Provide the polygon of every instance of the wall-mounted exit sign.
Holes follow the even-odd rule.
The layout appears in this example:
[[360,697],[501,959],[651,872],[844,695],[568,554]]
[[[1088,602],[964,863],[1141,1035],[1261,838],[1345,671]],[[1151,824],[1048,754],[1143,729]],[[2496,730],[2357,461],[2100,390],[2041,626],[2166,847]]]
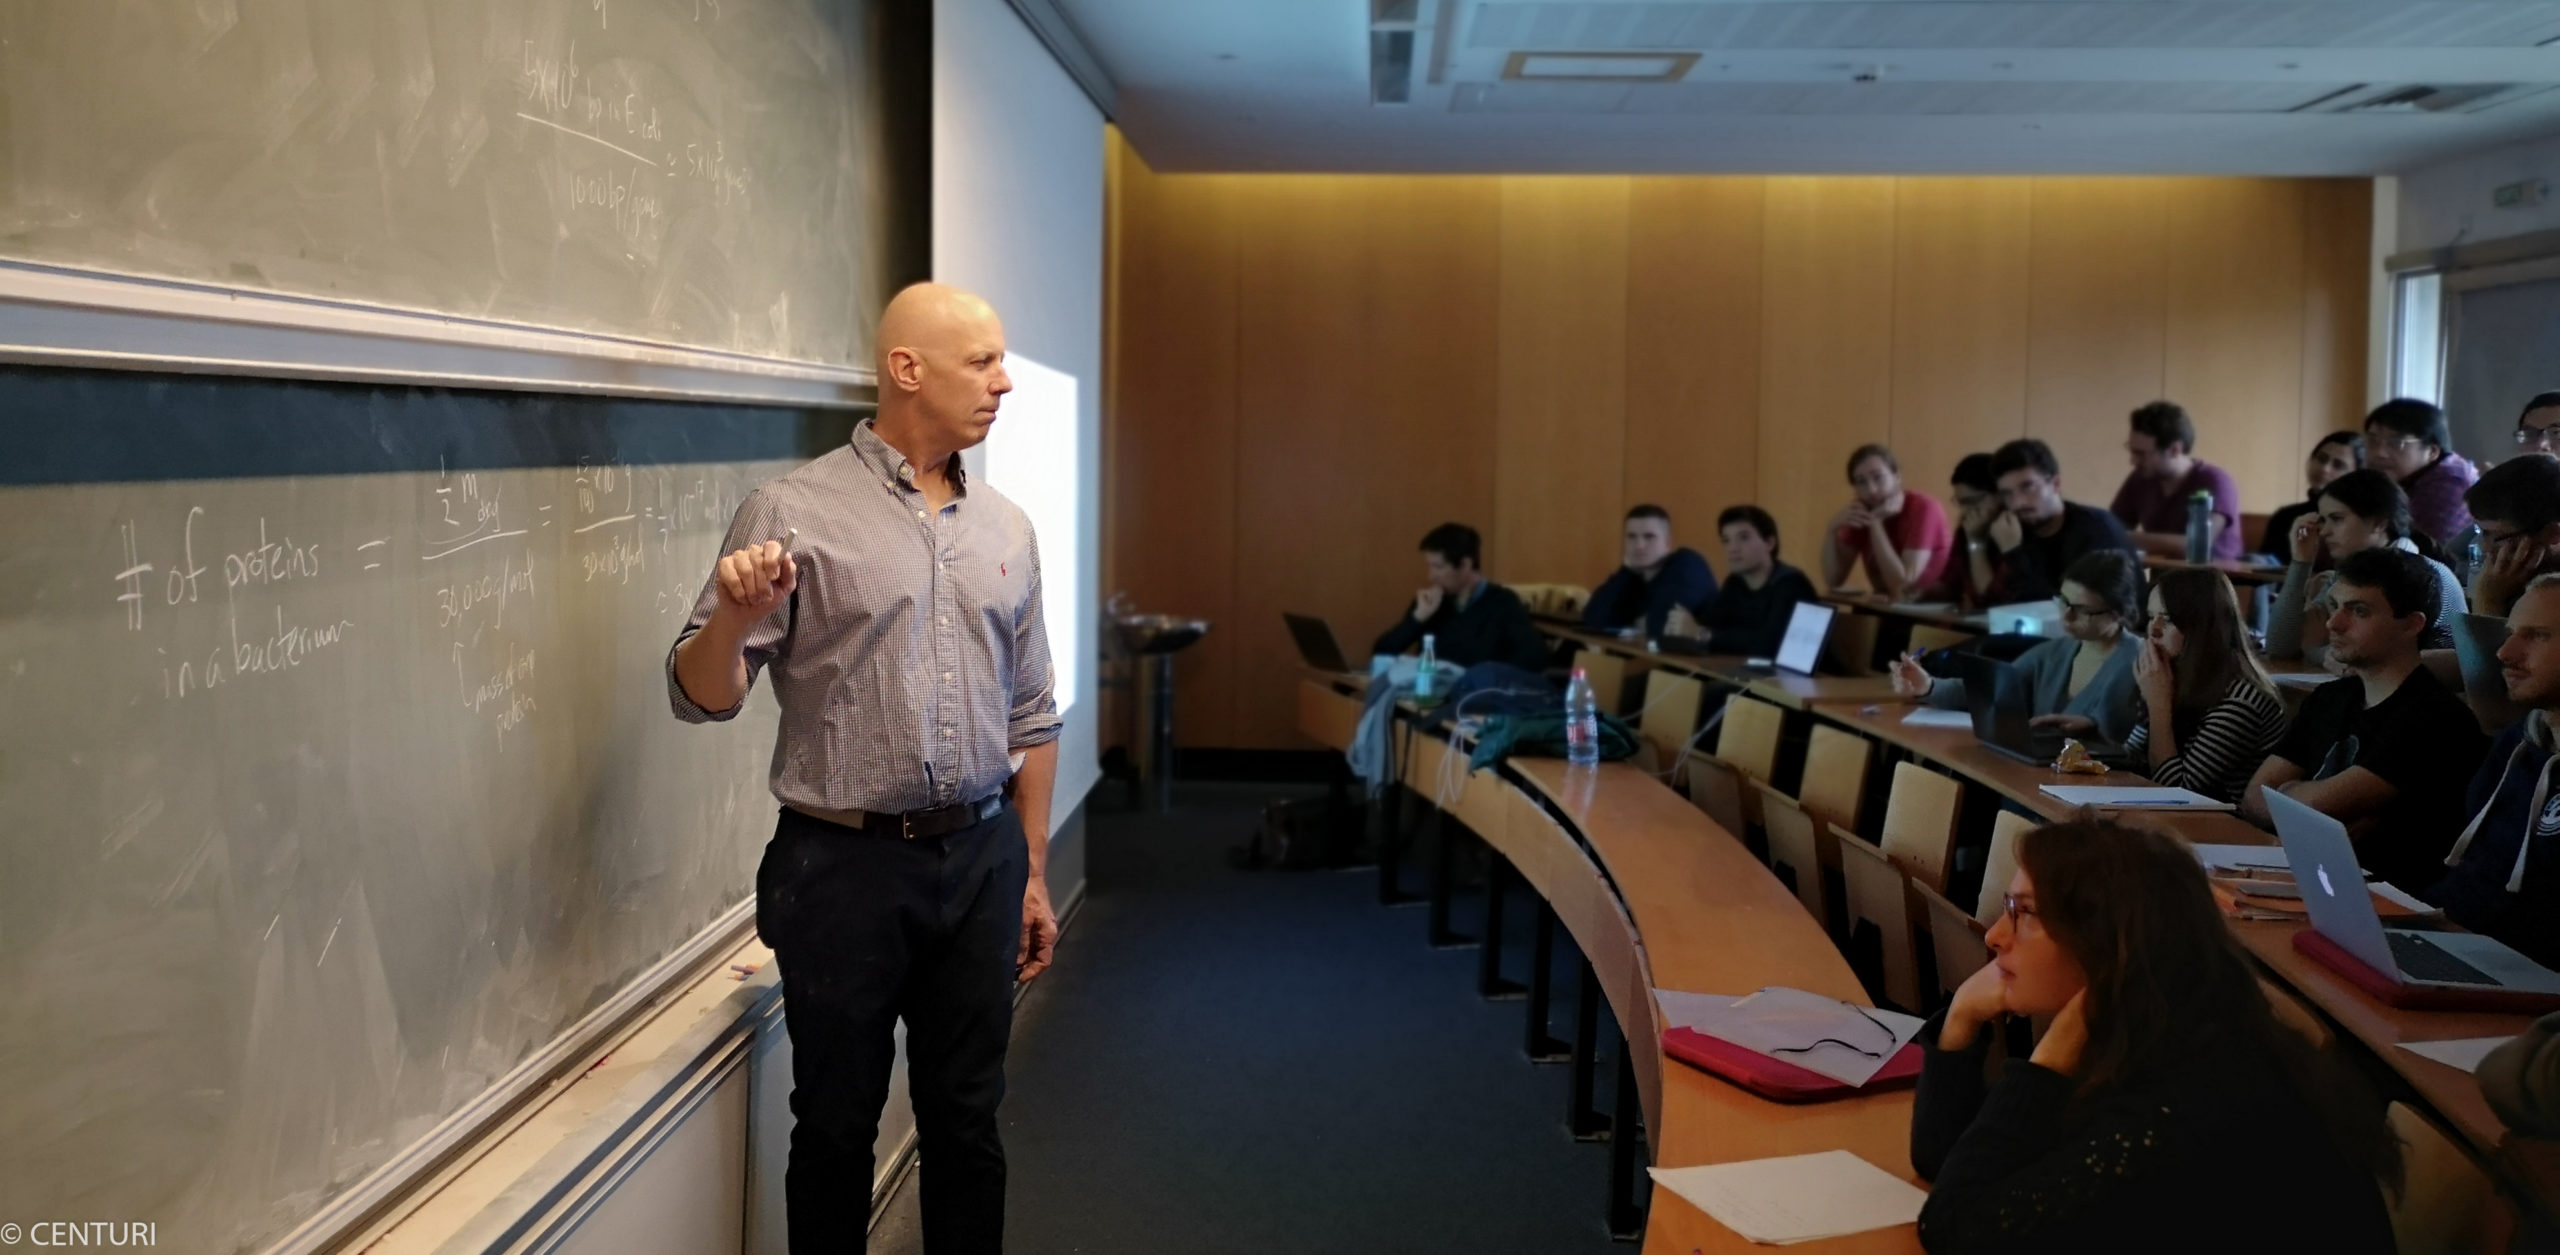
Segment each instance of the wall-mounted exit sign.
[[2541,179],[2526,179],[2502,185],[2494,189],[2492,195],[2493,206],[2501,209],[2530,207],[2542,204],[2548,196],[2549,185]]

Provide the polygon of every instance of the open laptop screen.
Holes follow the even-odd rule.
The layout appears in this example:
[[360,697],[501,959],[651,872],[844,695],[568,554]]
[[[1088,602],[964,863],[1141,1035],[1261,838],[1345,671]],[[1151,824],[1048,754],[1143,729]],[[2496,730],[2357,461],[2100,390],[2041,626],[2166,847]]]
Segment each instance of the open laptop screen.
[[1815,671],[1835,612],[1831,606],[1805,600],[1794,607],[1785,635],[1775,658],[1776,665],[1782,670],[1809,675]]

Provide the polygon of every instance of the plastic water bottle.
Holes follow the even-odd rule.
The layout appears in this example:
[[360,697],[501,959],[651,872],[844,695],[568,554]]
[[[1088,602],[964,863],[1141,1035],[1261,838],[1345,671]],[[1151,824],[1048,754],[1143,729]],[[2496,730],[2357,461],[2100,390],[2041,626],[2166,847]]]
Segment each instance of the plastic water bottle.
[[2475,521],[2462,532],[2455,548],[2457,579],[2467,588],[2482,567],[2484,560],[2484,532]]
[[1435,637],[1430,633],[1422,636],[1420,661],[1415,678],[1413,696],[1418,700],[1426,700],[1432,697],[1436,678],[1436,664]]
[[1599,743],[1596,699],[1590,682],[1584,670],[1578,667],[1573,670],[1565,696],[1566,734],[1569,764],[1575,766],[1593,766],[1599,762]]
[[2199,491],[2189,496],[2185,538],[2185,556],[2188,563],[2203,564],[2212,558],[2212,537],[2213,499],[2209,492]]

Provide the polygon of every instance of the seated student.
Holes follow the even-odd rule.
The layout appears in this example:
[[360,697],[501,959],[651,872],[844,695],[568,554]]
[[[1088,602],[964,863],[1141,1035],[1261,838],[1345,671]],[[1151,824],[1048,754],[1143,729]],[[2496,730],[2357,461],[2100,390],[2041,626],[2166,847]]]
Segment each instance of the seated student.
[[2413,533],[2407,499],[2396,483],[2378,470],[2364,469],[2340,477],[2321,491],[2317,513],[2298,520],[2290,542],[2290,562],[2283,582],[2270,601],[2266,653],[2271,659],[2302,659],[2315,667],[2328,665],[2328,620],[2336,608],[2330,594],[2335,571],[2315,571],[2315,560],[2324,555],[2333,564],[2362,551],[2387,550],[2417,555],[2427,562],[2435,598],[2427,607],[2428,624],[2420,645],[2423,650],[2450,650],[2455,646],[2448,620],[2467,606],[2459,579],[2439,558],[2432,543]]
[[[2036,644],[2013,662],[2024,672],[2032,695],[2034,724],[2056,727],[2071,736],[2121,743],[2131,732],[2137,703],[2134,676],[2137,635],[2128,627],[2140,614],[2143,603],[2142,570],[2136,557],[2123,551],[2103,550],[2082,556],[2066,571],[2060,596],[2065,636]],[[1891,667],[1895,692],[1946,709],[1967,709],[1968,695],[1962,679],[1934,677],[1921,669],[1915,656],[1904,656]]]
[[[2108,820],[2087,819],[2033,829],[2020,839],[2005,912],[1987,935],[1994,959],[1968,978],[1919,1036],[1925,1054],[1911,1115],[1910,1163],[1933,1187],[1918,1217],[1920,1246],[1936,1255],[2002,1252],[2318,1251],[2328,1255],[2382,1255],[2395,1247],[2381,1186],[2400,1180],[2400,1150],[2378,1101],[2347,1066],[2277,1010],[2223,919],[2198,859],[2176,836]],[[2008,1058],[1994,1080],[1987,1073],[1989,1046],[2004,1017],[2052,1019],[2028,1058]],[[2255,1199],[2306,1200],[2282,1211],[2279,1234],[2232,1221],[2236,1189]]]
[[2242,815],[2264,826],[2270,823],[2263,790],[2277,790],[2346,824],[2367,870],[2413,892],[2435,882],[2464,815],[2461,791],[2478,767],[2487,742],[2470,707],[2420,662],[2421,644],[2438,591],[2424,558],[2378,547],[2355,553],[2339,562],[2330,598],[2335,607],[2327,622],[2330,657],[2346,674],[2306,696],[2288,732],[2258,769],[2241,801]]
[[2537,452],[2560,456],[2560,391],[2538,393],[2526,403],[2514,433],[2514,442],[2519,453]]
[[1725,545],[1729,573],[1705,622],[1704,638],[1717,653],[1772,657],[1782,642],[1796,604],[1818,598],[1810,579],[1800,570],[1777,560],[1779,541],[1776,521],[1756,505],[1737,505],[1722,511],[1717,522]]
[[1827,525],[1822,560],[1826,585],[1837,591],[1847,582],[1854,566],[1863,569],[1869,588],[1893,600],[1905,600],[1916,591],[1937,584],[1947,563],[1953,535],[1943,507],[1928,495],[1908,493],[1900,481],[1898,462],[1886,445],[1869,443],[1852,452],[1847,471],[1855,496]]
[[2137,769],[2161,785],[2182,787],[2219,801],[2238,803],[2247,783],[2285,730],[2285,710],[2270,678],[2255,657],[2231,584],[2218,570],[2198,567],[2156,571],[2148,601],[2148,639],[2136,645],[2136,686],[2143,708],[2125,746]]
[[2218,560],[2239,560],[2245,547],[2240,525],[2241,500],[2236,480],[2226,471],[2193,456],[2197,436],[2192,419],[2180,405],[2160,399],[2132,411],[2126,447],[2133,467],[2112,502],[2110,512],[2131,531],[2133,541],[2142,552],[2177,558],[2185,557],[2189,498],[2201,491],[2212,499],[2210,558]]
[[2502,617],[2526,583],[2539,575],[2560,571],[2560,457],[2538,453],[2522,454],[2492,468],[2466,493],[2465,501],[2481,529],[2482,563],[2473,580],[2471,604],[2475,613]]
[[2452,923],[2495,937],[2547,967],[2560,968],[2560,756],[2560,619],[2560,575],[2538,576],[2518,598],[2508,616],[2508,637],[2498,652],[2509,698],[2529,711],[2495,739],[2468,787],[2469,821],[2445,861],[2450,870],[2421,896],[2444,909]]
[[2059,465],[2049,446],[2037,439],[2021,439],[2004,444],[1993,457],[2002,512],[1988,523],[1989,554],[1980,546],[1973,551],[1973,576],[1988,605],[2044,601],[2057,595],[2062,574],[2081,554],[2106,549],[2134,549],[2122,525],[2108,512],[2062,499]]
[[1481,541],[1473,527],[1448,522],[1429,531],[1421,542],[1428,582],[1417,594],[1407,613],[1375,640],[1374,654],[1395,655],[1419,645],[1425,635],[1433,636],[1436,658],[1464,667],[1495,660],[1533,671],[1543,668],[1549,651],[1517,593],[1488,580],[1480,571]]
[[2327,484],[2344,475],[2363,467],[2363,441],[2360,433],[2338,430],[2326,436],[2314,447],[2306,461],[2307,497],[2303,500],[2289,504],[2270,514],[2256,550],[2260,554],[2280,560],[2291,556],[2293,528],[2302,516],[2317,514],[2320,495]]
[[1659,639],[1670,611],[1677,607],[1702,620],[1716,598],[1716,578],[1706,559],[1692,548],[1674,547],[1669,513],[1659,505],[1644,504],[1633,507],[1624,518],[1621,566],[1597,587],[1584,607],[1583,624],[1589,628],[1613,631],[1641,623],[1645,639]]
[[1950,476],[1950,491],[1955,527],[1949,559],[1935,585],[1920,590],[1921,598],[1978,607],[1984,603],[1977,594],[1983,587],[1974,580],[1975,554],[1980,551],[1987,565],[1990,556],[1988,530],[2000,509],[1993,455],[1976,452],[1962,457]]
[[2393,477],[2409,496],[2414,527],[2441,545],[2450,545],[2473,521],[2463,504],[2464,493],[2479,476],[2475,466],[2451,449],[2449,425],[2442,409],[2422,400],[2402,398],[2386,402],[2369,413],[2364,426],[2367,464]]

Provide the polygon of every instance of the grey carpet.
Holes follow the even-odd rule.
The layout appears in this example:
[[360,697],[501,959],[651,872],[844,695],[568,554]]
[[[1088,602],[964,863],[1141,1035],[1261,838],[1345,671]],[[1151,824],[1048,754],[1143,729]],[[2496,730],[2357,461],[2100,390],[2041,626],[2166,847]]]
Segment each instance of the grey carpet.
[[[1422,907],[1381,908],[1372,872],[1238,871],[1225,862],[1279,786],[1191,786],[1171,816],[1097,816],[1090,831],[1089,894],[1052,972],[1037,982],[1019,1009],[1004,1116],[1011,1175],[1007,1249],[1014,1255],[1196,1255],[1213,1252],[1464,1253],[1550,1255],[1621,1250],[1603,1233],[1606,1145],[1575,1143],[1562,1128],[1568,1069],[1524,1061],[1522,1003],[1486,1003],[1475,994],[1476,951],[1428,949]],[[912,1175],[872,1237],[877,1255],[920,1252]],[[1527,957],[1528,899],[1514,889],[1506,961],[1516,979]],[[1560,955],[1555,1023],[1568,1026],[1573,990]],[[1481,898],[1463,899],[1456,920],[1468,932],[1480,921]],[[1406,867],[1407,885],[1420,884],[1418,859]]]

